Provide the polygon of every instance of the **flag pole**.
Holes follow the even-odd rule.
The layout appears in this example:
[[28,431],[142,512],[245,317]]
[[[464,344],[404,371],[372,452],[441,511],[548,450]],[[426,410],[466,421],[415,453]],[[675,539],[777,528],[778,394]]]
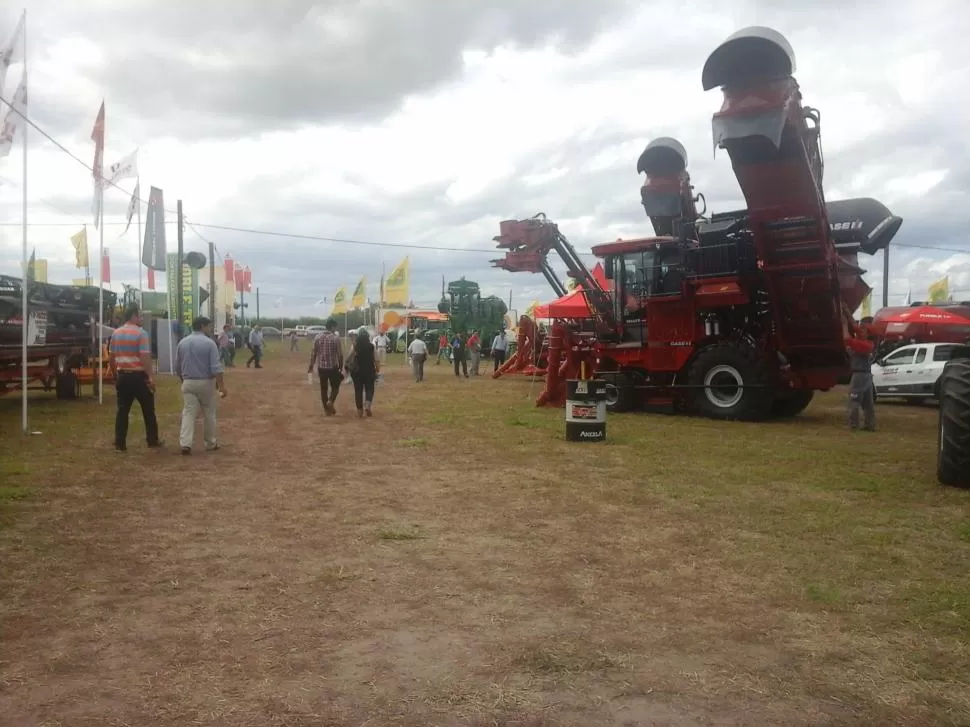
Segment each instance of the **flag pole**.
[[140,174],[136,179],[136,186],[135,190],[137,213],[137,228],[136,257],[139,275],[139,308],[142,313],[144,308],[143,287],[143,276],[141,255],[142,237],[142,222],[140,192]]
[[104,250],[103,197],[103,185],[100,192],[99,211],[99,305],[98,328],[98,359],[99,363],[98,372],[98,390],[99,404],[103,403],[103,333],[104,291],[103,287],[104,283]]
[[[23,133],[22,226],[22,268],[23,272],[22,289],[22,357],[22,427],[24,435],[29,433],[28,416],[28,396],[27,392],[28,378],[28,330],[29,326],[27,265],[28,227],[27,194],[28,125],[26,116],[22,120]],[[24,105],[25,115],[29,111],[29,89],[27,85],[27,48],[26,25],[26,7],[24,10],[22,32],[24,69],[23,67],[24,86],[27,91],[26,101]]]

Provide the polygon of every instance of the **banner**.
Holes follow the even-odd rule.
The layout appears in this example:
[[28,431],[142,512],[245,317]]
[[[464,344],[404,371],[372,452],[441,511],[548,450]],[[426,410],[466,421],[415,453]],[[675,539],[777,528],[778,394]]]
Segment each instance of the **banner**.
[[351,306],[355,309],[359,309],[364,307],[366,303],[366,276],[361,278],[354,291],[351,301]]
[[76,264],[76,268],[80,269],[89,267],[88,245],[86,227],[71,237],[70,240],[75,250]]
[[871,317],[872,313],[871,309],[872,307],[872,295],[871,291],[863,300],[861,306],[861,318]]
[[102,211],[104,186],[103,171],[103,154],[105,139],[105,103],[102,101],[91,135],[91,140],[95,142],[95,151],[94,160],[92,165],[94,185],[94,197],[92,207],[95,228],[98,228]]
[[950,298],[948,275],[931,284],[928,289],[929,303],[934,304],[948,302]]
[[198,315],[199,301],[199,271],[183,263],[182,268],[182,287],[179,291],[177,276],[177,253],[171,253],[166,256],[167,272],[168,311],[170,320],[177,320],[178,313],[179,297],[182,301],[183,311],[182,322],[190,328],[193,319]]
[[334,299],[334,304],[330,315],[338,315],[347,313],[347,294],[346,287],[342,286],[336,293]]
[[142,257],[142,263],[147,267],[160,271],[168,269],[165,262],[168,258],[166,245],[163,194],[160,189],[151,186],[148,202]]
[[134,178],[138,177],[137,155],[137,149],[119,161],[110,165],[106,176],[109,184],[115,185],[120,181],[124,179]]
[[398,305],[403,307],[407,304],[409,297],[409,258],[405,257],[403,261],[392,271],[386,280],[384,286],[384,298],[381,304],[388,305]]

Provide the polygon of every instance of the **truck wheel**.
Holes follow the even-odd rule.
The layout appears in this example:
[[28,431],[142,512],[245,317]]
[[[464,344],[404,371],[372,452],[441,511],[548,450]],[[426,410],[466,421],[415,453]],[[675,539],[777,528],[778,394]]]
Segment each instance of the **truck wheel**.
[[940,484],[959,487],[970,487],[970,359],[953,359],[946,364],[940,379],[940,400],[938,424],[937,476]]
[[790,418],[796,416],[806,409],[813,399],[814,395],[814,391],[809,389],[807,390],[796,390],[787,392],[782,396],[775,398],[772,407],[771,413],[773,417],[782,418]]
[[687,379],[691,389],[690,398],[693,411],[707,417],[730,420],[762,421],[770,417],[774,398],[770,377],[766,364],[753,349],[742,344],[722,342],[703,349],[690,367]]
[[635,391],[632,380],[625,374],[620,373],[612,375],[600,375],[606,382],[606,408],[609,413],[620,413],[629,411],[635,407]]

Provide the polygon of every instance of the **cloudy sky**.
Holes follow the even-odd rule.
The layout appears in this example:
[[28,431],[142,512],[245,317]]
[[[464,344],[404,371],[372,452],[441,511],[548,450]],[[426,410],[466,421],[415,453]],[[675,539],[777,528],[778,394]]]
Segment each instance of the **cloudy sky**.
[[[204,250],[203,237],[253,268],[254,284],[293,314],[314,313],[313,302],[366,274],[374,297],[381,269],[411,255],[413,300],[436,303],[442,280],[465,276],[522,307],[552,294],[542,277],[493,270],[488,263],[499,220],[545,212],[582,251],[599,242],[653,234],[640,205],[636,158],[649,140],[674,135],[689,149],[691,178],[714,212],[744,206],[726,154],[713,155],[710,118],[720,105],[720,91],[702,92],[699,72],[709,52],[732,31],[749,24],[770,25],[786,35],[797,53],[797,76],[807,103],[821,110],[827,198],[874,196],[906,219],[892,252],[890,302],[901,303],[909,288],[918,300],[933,280],[948,272],[955,297],[970,299],[970,105],[970,58],[963,33],[969,12],[959,0],[931,0],[916,6],[902,0],[835,0],[628,2],[624,0],[328,0],[202,0],[162,3],[151,0],[27,0],[31,119],[87,163],[94,153],[90,132],[102,97],[107,107],[106,166],[138,147],[142,188],[161,187],[169,210],[182,198],[187,221],[186,248]],[[52,282],[76,277],[68,236],[90,222],[90,172],[31,131],[28,175],[29,245],[49,261]],[[0,162],[0,270],[17,274],[20,253],[21,163],[19,140],[13,154]],[[126,194],[108,192],[105,237],[116,281],[137,281],[135,226],[123,237]],[[219,229],[208,225],[382,243],[388,246],[353,244]],[[0,43],[5,43],[20,14],[16,2],[0,8]],[[882,256],[862,260],[880,300]],[[1,94],[10,98],[21,71],[14,67]]]

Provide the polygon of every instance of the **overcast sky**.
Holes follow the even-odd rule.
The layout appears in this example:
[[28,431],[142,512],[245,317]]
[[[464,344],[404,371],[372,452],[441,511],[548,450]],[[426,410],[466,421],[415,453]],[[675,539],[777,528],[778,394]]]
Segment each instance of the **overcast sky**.
[[[151,184],[162,188],[169,211],[182,198],[187,220],[186,249],[206,249],[196,231],[253,269],[254,284],[291,314],[314,314],[313,302],[367,274],[374,298],[383,263],[389,271],[405,254],[412,260],[412,296],[418,305],[436,303],[443,277],[476,279],[488,294],[513,295],[516,309],[553,295],[542,277],[493,270],[488,262],[499,220],[545,212],[582,251],[599,242],[653,234],[639,202],[638,154],[653,137],[674,135],[689,149],[691,178],[714,212],[744,206],[726,154],[713,155],[710,121],[721,102],[720,91],[702,92],[699,74],[708,53],[731,32],[749,24],[772,26],[791,40],[805,102],[821,111],[827,199],[872,195],[905,219],[892,254],[890,302],[901,303],[909,288],[918,300],[931,282],[948,271],[955,296],[970,300],[970,60],[964,32],[970,13],[963,2],[934,0],[917,5],[901,0],[816,0],[649,3],[618,0],[272,0],[196,0],[191,3],[130,0],[28,0],[28,24],[31,118],[88,164],[93,156],[91,129],[102,97],[107,107],[105,166],[138,148],[144,199]],[[77,277],[68,237],[87,222],[93,245],[90,172],[31,131],[28,170],[29,245],[49,261],[52,283]],[[19,142],[0,170],[0,271],[19,274],[22,161]],[[127,195],[114,189],[107,194],[106,223],[105,246],[111,251],[114,280],[137,281],[135,226],[122,238]],[[389,243],[468,248],[468,252],[379,247],[222,231],[206,224]],[[21,11],[13,1],[0,8],[0,43],[6,43]],[[861,259],[880,299],[882,256]],[[21,73],[14,67],[1,94],[9,99]],[[174,247],[173,213],[167,236]]]

